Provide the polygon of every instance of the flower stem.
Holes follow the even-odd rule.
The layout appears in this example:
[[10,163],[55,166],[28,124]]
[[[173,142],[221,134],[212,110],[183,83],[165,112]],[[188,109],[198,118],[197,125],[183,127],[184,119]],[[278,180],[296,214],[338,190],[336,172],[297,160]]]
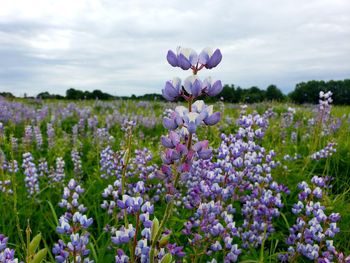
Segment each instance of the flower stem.
[[[125,159],[123,163],[122,178],[121,196],[123,196],[125,192],[126,176],[127,167],[131,156],[131,150],[132,134],[132,130],[130,129],[128,133],[127,142],[126,155]],[[125,208],[124,213],[124,220],[125,228],[129,227],[128,226],[127,212]]]
[[[150,263],[153,263],[154,261],[154,256],[156,243],[157,243],[161,235],[163,227],[164,227],[165,223],[170,217],[172,213],[173,203],[174,203],[174,199],[173,199],[169,201],[166,207],[166,208],[163,219],[160,224],[157,232],[154,239],[153,238],[150,252]],[[177,180],[176,178],[175,183]]]

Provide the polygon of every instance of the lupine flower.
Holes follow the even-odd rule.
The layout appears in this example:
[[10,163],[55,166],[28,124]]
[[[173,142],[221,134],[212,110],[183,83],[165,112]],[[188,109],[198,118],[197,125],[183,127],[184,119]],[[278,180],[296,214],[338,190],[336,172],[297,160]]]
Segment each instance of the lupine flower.
[[182,87],[181,86],[181,79],[177,78],[175,78],[171,81],[167,81],[165,85],[164,89],[162,89],[162,94],[165,99],[169,101],[173,101],[177,99],[181,94]]
[[77,149],[73,149],[71,152],[71,158],[73,162],[74,168],[74,174],[78,179],[82,173],[82,163],[81,158]]
[[223,88],[221,82],[222,81],[217,81],[213,82],[211,77],[206,78],[203,82],[195,75],[194,76],[190,76],[185,79],[182,87],[180,78],[174,78],[173,81],[167,81],[165,85],[164,89],[162,89],[162,93],[164,98],[169,101],[174,101],[181,96],[187,101],[193,100],[202,95],[205,95],[213,97],[217,95],[221,92]]
[[43,177],[49,174],[48,165],[47,161],[43,158],[42,157],[39,161],[38,168],[39,176],[42,177]]
[[219,49],[216,49],[214,52],[212,49],[208,48],[203,49],[199,55],[199,57],[195,51],[189,48],[185,48],[177,47],[177,55],[170,49],[167,54],[167,59],[170,65],[174,67],[179,67],[184,70],[192,69],[196,72],[204,67],[208,69],[214,68],[220,63],[222,59],[222,55]]
[[54,146],[55,140],[54,142],[55,136],[55,131],[53,127],[53,124],[51,123],[47,123],[47,132],[48,148],[50,149],[54,147]]
[[337,144],[333,142],[331,142],[327,144],[324,149],[321,149],[321,150],[314,153],[310,156],[311,159],[316,160],[325,159],[331,156],[336,152],[336,148]]
[[129,242],[131,238],[133,238],[135,234],[135,230],[133,226],[130,223],[128,227],[129,228],[124,228],[124,226],[121,227],[120,230],[117,230],[114,237],[113,235],[111,239],[113,243],[117,245],[124,244]]
[[35,136],[37,149],[41,150],[40,149],[42,148],[43,140],[41,132],[39,126],[34,126],[34,134]]
[[69,238],[67,242],[60,240],[53,247],[52,251],[55,256],[55,262],[64,262],[70,258],[77,262],[91,262],[88,257],[90,251],[87,247],[89,242],[89,234],[86,230],[93,222],[93,218],[87,218],[87,215],[81,214],[87,210],[81,203],[80,205],[78,200],[80,195],[84,190],[81,186],[77,184],[75,180],[71,179],[68,184],[64,189],[62,201],[58,205],[67,209],[66,213],[60,217],[59,224],[56,229],[57,233],[64,235]]
[[320,202],[323,195],[323,189],[327,184],[327,179],[315,176],[311,179],[312,185],[310,186],[306,181],[299,183],[298,187],[301,191],[298,196],[299,202],[293,205],[292,212],[298,216],[294,225],[290,229],[290,234],[286,241],[289,246],[287,255],[280,255],[280,260],[284,261],[291,260],[295,261],[298,254],[306,257],[311,260],[319,260],[316,262],[332,262],[336,252],[334,248],[332,239],[335,234],[339,232],[336,222],[340,219],[340,215],[336,213],[331,213],[328,217],[325,213],[325,207]]
[[49,176],[49,179],[51,184],[60,183],[62,183],[65,176],[64,168],[65,164],[65,163],[62,157],[57,157],[56,160],[56,168],[54,172],[53,170]]
[[11,137],[11,147],[14,152],[17,152],[18,148],[18,139],[14,137]]
[[217,48],[214,52],[211,48],[205,48],[199,55],[199,60],[198,62],[203,65],[208,69],[214,68],[215,67],[221,62],[222,58],[221,51],[218,49]]
[[14,250],[7,247],[8,238],[6,237],[2,234],[0,234],[0,262],[9,263],[18,263],[18,259],[14,257],[15,252]]
[[4,126],[2,122],[0,122],[0,140],[4,135]]
[[115,263],[128,263],[129,261],[129,257],[125,255],[125,253],[120,249],[117,250],[117,255],[115,257]]
[[23,154],[23,162],[22,167],[24,170],[25,178],[25,182],[27,190],[29,196],[33,196],[35,194],[39,192],[39,183],[37,171],[36,166],[33,161],[34,161],[33,157],[32,157],[31,153],[28,152]]
[[191,113],[187,108],[183,106],[176,106],[175,111],[171,114],[170,118],[166,117],[163,119],[163,123],[164,127],[170,130],[174,130],[178,127],[185,127],[189,133],[195,133],[198,126],[204,124],[210,126],[215,125],[219,121],[221,116],[220,112],[213,113],[213,106],[206,106],[203,101],[196,101],[192,106]]
[[23,138],[23,142],[26,147],[29,147],[33,141],[33,129],[31,125],[27,125],[25,128],[25,134]]
[[216,96],[221,92],[223,88],[222,84],[220,80],[218,80],[214,82],[213,81],[211,77],[207,77],[203,82],[203,86],[202,93],[207,95],[211,97],[215,97]]

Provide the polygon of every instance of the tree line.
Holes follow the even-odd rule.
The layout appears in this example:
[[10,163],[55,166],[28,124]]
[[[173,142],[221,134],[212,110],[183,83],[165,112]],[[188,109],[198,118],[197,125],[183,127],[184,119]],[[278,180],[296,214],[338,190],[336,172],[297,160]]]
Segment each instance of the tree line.
[[[237,103],[256,103],[264,101],[274,101],[283,102],[288,101],[300,104],[305,103],[310,103],[314,104],[318,103],[320,90],[325,92],[330,91],[333,93],[333,103],[340,105],[350,105],[350,79],[346,79],[344,80],[317,81],[315,80],[298,83],[293,91],[286,95],[275,85],[270,85],[265,89],[261,89],[255,86],[246,89],[233,85],[224,85],[222,92],[214,98],[208,98],[205,100],[222,100],[226,102]],[[102,90],[83,91],[71,88],[66,91],[65,96],[53,94],[46,92],[39,93],[35,98],[46,99],[86,100],[100,100],[131,99],[133,100],[164,101],[162,95],[154,93],[150,94],[146,94],[139,96],[133,95],[129,96],[116,96],[100,91]],[[9,92],[0,92],[0,96],[14,98],[15,96]]]

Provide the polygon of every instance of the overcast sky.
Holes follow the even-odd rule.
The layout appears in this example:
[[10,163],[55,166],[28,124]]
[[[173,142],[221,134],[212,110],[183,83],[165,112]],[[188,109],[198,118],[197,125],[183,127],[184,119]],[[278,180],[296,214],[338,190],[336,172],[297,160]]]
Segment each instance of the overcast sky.
[[263,88],[273,83],[286,92],[291,91],[298,82],[315,79],[322,80],[350,78],[350,0],[272,0],[174,1],[154,0],[150,1],[116,0],[105,1],[91,0],[0,0],[0,91],[9,91],[17,95],[29,94],[34,95],[43,91],[62,95],[70,87],[86,90],[100,89],[114,95],[127,95],[160,92],[165,82],[175,76],[185,77],[191,72],[184,72],[178,68],[172,68],[167,62],[165,57],[168,49],[176,50],[176,46],[191,47],[200,52],[203,47],[221,48],[223,59],[219,66],[210,71],[200,72],[203,77],[210,75],[215,79],[220,79],[227,84],[234,84],[246,88],[254,85]]

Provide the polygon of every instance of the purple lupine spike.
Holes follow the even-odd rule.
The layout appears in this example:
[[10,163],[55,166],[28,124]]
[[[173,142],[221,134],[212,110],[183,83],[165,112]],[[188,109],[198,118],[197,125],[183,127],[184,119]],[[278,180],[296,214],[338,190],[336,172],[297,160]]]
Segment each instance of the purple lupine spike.
[[25,178],[25,182],[29,197],[30,196],[32,196],[39,192],[39,183],[38,176],[39,176],[37,172],[36,166],[33,161],[35,161],[34,160],[31,153],[28,152],[23,154],[23,162],[22,166],[24,170]]
[[40,150],[42,148],[43,140],[41,132],[39,126],[34,126],[34,131],[36,142],[37,149]]
[[60,234],[69,236],[70,240],[67,244],[63,240],[59,240],[53,247],[52,251],[55,256],[55,261],[58,262],[72,261],[73,258],[77,258],[86,262],[91,262],[88,257],[90,251],[87,247],[89,242],[89,233],[85,230],[94,223],[92,218],[87,218],[87,216],[82,214],[86,209],[78,200],[81,194],[85,190],[72,178],[64,189],[62,201],[59,204],[60,207],[66,208],[67,212],[59,218],[59,224],[55,230]]

